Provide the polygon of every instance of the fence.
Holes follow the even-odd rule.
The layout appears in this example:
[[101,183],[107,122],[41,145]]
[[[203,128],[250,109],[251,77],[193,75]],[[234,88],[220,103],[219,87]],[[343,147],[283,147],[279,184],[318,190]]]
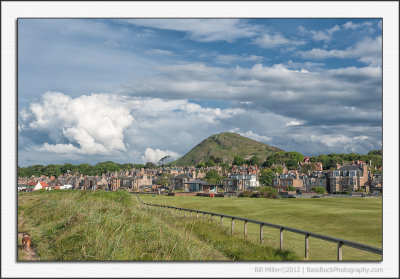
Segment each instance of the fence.
[[326,241],[331,242],[337,243],[337,260],[342,261],[343,256],[342,245],[346,246],[376,254],[382,255],[382,249],[374,247],[364,244],[342,239],[323,235],[310,232],[285,226],[240,217],[223,214],[204,211],[176,207],[164,205],[144,203],[140,198],[136,195],[141,204],[158,207],[168,208],[177,211],[179,210],[179,216],[181,216],[181,211],[184,211],[186,217],[186,212],[190,212],[190,217],[192,217],[192,213],[196,213],[197,218],[199,214],[203,214],[204,219],[206,215],[210,215],[212,221],[214,216],[220,217],[221,229],[223,225],[223,218],[231,219],[231,234],[235,233],[234,232],[234,220],[244,221],[244,238],[247,239],[247,223],[259,224],[260,228],[259,236],[260,244],[262,244],[263,240],[263,226],[266,226],[274,228],[279,229],[280,235],[280,249],[283,249],[284,241],[284,236],[283,231],[289,231],[295,233],[304,235],[305,247],[305,258],[309,258],[309,237],[312,237]]

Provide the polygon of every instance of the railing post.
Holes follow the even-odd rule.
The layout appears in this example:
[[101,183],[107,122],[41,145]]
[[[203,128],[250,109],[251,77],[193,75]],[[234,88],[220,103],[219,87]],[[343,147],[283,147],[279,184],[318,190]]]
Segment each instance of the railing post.
[[337,259],[338,261],[342,261],[342,248],[343,242],[339,241],[338,243],[337,254]]
[[221,228],[222,230],[223,228],[223,216],[221,216],[220,224]]
[[203,220],[205,220],[206,213],[204,213],[203,216]]
[[211,221],[213,221],[213,216],[215,215],[211,214],[211,219],[210,217]]
[[234,218],[232,218],[231,223],[231,234],[235,233],[234,232]]
[[282,251],[283,247],[283,230],[284,230],[281,226],[280,231],[280,248]]
[[192,211],[190,211],[190,217],[192,217]]
[[260,244],[264,243],[263,242],[263,224],[260,224]]
[[198,212],[196,212],[196,218],[198,218]]
[[244,239],[247,239],[247,220],[245,220],[244,223]]
[[306,233],[305,236],[305,258],[309,258],[309,234]]

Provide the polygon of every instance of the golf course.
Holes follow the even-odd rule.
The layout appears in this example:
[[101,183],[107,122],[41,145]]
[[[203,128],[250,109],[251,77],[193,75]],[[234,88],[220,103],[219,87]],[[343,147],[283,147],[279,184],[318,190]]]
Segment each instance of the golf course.
[[[282,199],[248,198],[235,198],[181,197],[158,195],[140,195],[141,200],[147,203],[159,204],[206,211],[242,217],[276,224],[361,243],[380,248],[382,244],[382,198],[320,198]],[[313,238],[310,238],[310,260],[319,261],[331,261],[337,259],[337,244]],[[343,261],[371,261],[381,260],[381,256],[349,247],[343,247]],[[289,249],[299,255],[304,255],[304,236],[289,232],[284,232],[284,248]],[[264,227],[264,242],[270,247],[279,248],[279,229]],[[259,238],[259,225],[248,223],[248,239],[257,242]],[[243,236],[243,222],[236,221],[234,230]],[[223,225],[230,228],[230,223],[227,219]]]

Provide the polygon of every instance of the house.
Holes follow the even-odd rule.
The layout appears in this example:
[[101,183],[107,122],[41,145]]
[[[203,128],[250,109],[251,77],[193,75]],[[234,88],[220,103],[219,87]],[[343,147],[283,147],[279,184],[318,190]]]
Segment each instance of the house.
[[326,191],[327,189],[327,177],[322,172],[318,171],[319,172],[313,172],[311,175],[305,176],[304,183],[307,191],[309,191],[314,187],[323,187]]
[[287,174],[277,174],[275,178],[273,180],[273,186],[277,188],[285,188],[289,186],[292,186],[299,189],[304,189],[304,182],[305,176],[300,176],[299,173],[288,172]]
[[36,185],[34,186],[33,191],[39,190],[42,189],[47,189],[45,190],[49,189],[49,185],[46,182],[42,181],[38,181]]
[[37,182],[33,181],[31,181],[27,183],[26,186],[26,191],[33,191],[34,188],[37,184]]
[[[191,176],[187,173],[183,173],[185,174],[178,175],[174,177],[171,178],[171,189],[175,190],[179,190],[184,189],[186,193],[187,192],[189,191],[187,181],[188,183],[191,178]],[[188,187],[185,187],[186,186]]]
[[259,186],[259,182],[258,177],[256,174],[231,174],[229,178],[223,180],[222,182],[224,186],[225,191],[241,191],[251,189]]
[[329,180],[330,192],[335,192],[348,191],[352,192],[358,190],[363,190],[369,192],[369,187],[368,183],[369,179],[368,175],[367,164],[361,162],[358,166],[357,164],[351,165],[342,165],[344,166],[337,165],[336,170],[334,170],[332,175]]
[[195,180],[185,183],[183,183],[188,185],[187,187],[190,193],[191,192],[195,192],[212,193],[217,193],[217,190],[219,185],[215,184],[213,184],[200,180]]

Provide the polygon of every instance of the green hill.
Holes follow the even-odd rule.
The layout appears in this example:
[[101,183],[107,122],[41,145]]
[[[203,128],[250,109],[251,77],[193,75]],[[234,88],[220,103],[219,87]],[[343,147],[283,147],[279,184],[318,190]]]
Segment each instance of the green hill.
[[266,157],[277,152],[282,151],[281,149],[250,139],[235,133],[224,132],[219,134],[213,135],[204,140],[196,146],[181,158],[173,162],[173,165],[182,166],[192,166],[208,160],[212,156],[221,158],[225,163],[231,163],[235,155],[241,156],[245,159],[248,159],[255,155],[261,158],[261,160],[265,161]]

